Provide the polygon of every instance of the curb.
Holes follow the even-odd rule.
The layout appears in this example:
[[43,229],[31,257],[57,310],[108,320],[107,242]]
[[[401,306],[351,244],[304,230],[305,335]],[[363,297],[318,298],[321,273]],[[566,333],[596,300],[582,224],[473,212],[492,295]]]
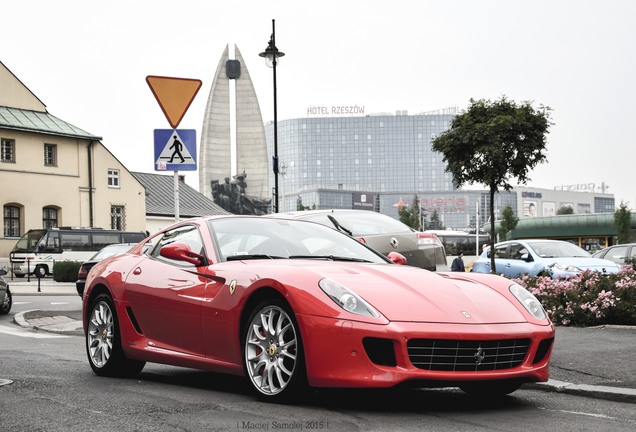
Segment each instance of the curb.
[[548,382],[540,383],[525,384],[523,388],[541,390],[551,392],[555,392],[606,400],[630,403],[636,403],[636,389],[604,386],[597,386],[581,384],[576,384],[554,380],[549,380]]
[[30,321],[35,321],[35,323],[28,321],[25,317],[26,314],[40,311],[38,310],[29,310],[18,313],[14,315],[14,322],[24,328],[31,328],[52,333],[68,335],[84,336],[83,321],[73,319],[63,315],[58,315],[50,317],[37,318]]

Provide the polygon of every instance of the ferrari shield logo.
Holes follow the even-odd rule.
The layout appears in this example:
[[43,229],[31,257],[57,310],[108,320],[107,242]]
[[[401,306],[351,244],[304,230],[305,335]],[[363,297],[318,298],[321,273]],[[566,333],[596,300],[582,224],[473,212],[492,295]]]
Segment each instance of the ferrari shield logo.
[[230,284],[230,294],[233,295],[235,291],[237,285],[237,281],[236,280],[232,280]]

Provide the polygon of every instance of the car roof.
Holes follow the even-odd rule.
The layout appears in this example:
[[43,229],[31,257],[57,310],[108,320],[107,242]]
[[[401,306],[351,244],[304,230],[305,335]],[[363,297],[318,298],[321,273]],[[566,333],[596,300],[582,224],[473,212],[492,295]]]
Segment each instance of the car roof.
[[383,214],[373,211],[369,210],[347,209],[318,209],[314,210],[293,211],[281,213],[273,214],[269,216],[278,216],[283,217],[287,216],[295,218],[295,217],[305,215],[309,216],[310,215],[324,214],[337,213],[356,213]]

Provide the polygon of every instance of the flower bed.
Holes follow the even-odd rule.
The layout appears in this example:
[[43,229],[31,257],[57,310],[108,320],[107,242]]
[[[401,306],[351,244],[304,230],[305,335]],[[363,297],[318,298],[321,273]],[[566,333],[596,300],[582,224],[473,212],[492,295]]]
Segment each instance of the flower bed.
[[533,277],[525,276],[514,281],[525,287],[537,297],[555,325],[588,326],[607,324],[628,325],[636,325],[636,270],[633,265],[624,266],[620,273],[604,276],[596,272],[586,271],[577,277],[564,280],[554,280],[549,277]]

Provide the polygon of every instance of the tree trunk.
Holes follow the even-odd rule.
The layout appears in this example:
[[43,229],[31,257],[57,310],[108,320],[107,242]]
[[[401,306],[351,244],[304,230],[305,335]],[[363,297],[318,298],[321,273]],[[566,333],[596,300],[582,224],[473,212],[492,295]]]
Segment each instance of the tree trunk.
[[495,212],[494,199],[496,190],[496,186],[490,185],[490,230],[491,228],[490,237],[490,250],[491,272],[493,274],[497,274],[495,264],[494,247],[496,240],[496,231]]

